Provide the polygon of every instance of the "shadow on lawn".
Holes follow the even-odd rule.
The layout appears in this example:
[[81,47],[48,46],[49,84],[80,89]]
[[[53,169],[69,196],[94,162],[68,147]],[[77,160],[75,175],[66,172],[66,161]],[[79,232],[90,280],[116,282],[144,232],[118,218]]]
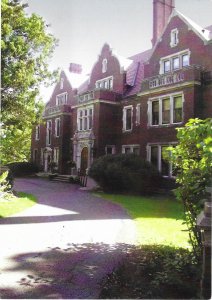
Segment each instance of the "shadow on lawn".
[[74,299],[97,298],[101,290],[101,281],[115,269],[126,254],[128,249],[133,246],[125,244],[118,244],[115,246],[99,243],[100,244],[68,244],[66,249],[62,249],[58,247],[52,248],[44,252],[36,253],[24,253],[10,258],[13,263],[13,267],[1,271],[10,273],[21,271],[26,275],[20,275],[19,279],[16,283],[18,287],[14,288],[9,287],[0,288],[0,298],[9,299],[45,298],[68,299]]

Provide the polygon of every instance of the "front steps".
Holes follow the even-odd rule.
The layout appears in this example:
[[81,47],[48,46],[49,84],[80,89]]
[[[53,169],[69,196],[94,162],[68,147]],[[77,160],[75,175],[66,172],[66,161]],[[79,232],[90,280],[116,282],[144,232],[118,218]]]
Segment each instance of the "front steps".
[[50,180],[54,181],[65,182],[69,183],[73,183],[77,176],[75,175],[65,175],[55,174],[51,174],[49,177]]

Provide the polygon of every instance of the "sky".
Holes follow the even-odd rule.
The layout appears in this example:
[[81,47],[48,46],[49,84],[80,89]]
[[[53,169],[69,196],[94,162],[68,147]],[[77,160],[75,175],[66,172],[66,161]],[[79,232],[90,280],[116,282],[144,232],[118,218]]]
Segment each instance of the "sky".
[[[77,63],[82,65],[84,74],[89,74],[101,51],[101,49],[105,42],[109,43],[112,48],[120,55],[128,57],[151,48],[152,28],[153,0],[27,0],[29,7],[26,11],[28,14],[35,13],[41,16],[47,23],[51,25],[49,30],[59,41],[59,45],[55,50],[53,58],[48,62],[51,70],[58,68],[68,68],[70,63]],[[204,28],[212,24],[212,0],[175,0],[175,8]],[[45,102],[49,100],[53,87],[46,89],[42,88],[41,94]]]

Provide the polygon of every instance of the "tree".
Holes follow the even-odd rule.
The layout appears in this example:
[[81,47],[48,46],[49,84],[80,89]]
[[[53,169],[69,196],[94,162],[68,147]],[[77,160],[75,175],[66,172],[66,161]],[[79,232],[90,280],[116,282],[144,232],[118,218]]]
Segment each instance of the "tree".
[[180,143],[175,148],[171,148],[172,153],[171,158],[177,173],[176,177],[176,181],[179,185],[176,191],[177,197],[183,202],[186,216],[186,220],[190,235],[190,239],[194,250],[195,250],[196,254],[200,253],[201,241],[200,232],[197,230],[196,223],[197,216],[201,210],[204,199],[206,196],[206,187],[211,184],[212,164],[212,119],[207,119],[203,120],[197,119],[190,119],[188,123],[182,128],[178,129],[177,137]]
[[39,119],[43,106],[41,99],[38,99],[39,91],[39,87],[41,83],[48,84],[55,78],[56,72],[48,72],[48,60],[51,56],[57,43],[56,39],[46,30],[48,26],[40,16],[34,14],[28,16],[25,10],[27,5],[18,0],[2,0],[1,4],[2,16],[1,31],[2,29],[1,44],[2,53],[1,60],[2,84],[2,95],[1,108],[2,112],[1,125],[1,163],[3,164],[18,161],[28,160],[30,152],[31,130],[33,124]]

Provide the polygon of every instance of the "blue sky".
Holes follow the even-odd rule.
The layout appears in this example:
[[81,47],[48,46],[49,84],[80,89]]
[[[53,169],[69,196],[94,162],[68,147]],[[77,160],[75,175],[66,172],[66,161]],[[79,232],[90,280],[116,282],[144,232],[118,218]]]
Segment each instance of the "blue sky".
[[[59,39],[59,45],[56,50],[53,58],[50,62],[50,68],[53,69],[59,67],[68,67],[69,63],[73,62],[82,64],[84,73],[89,73],[93,65],[97,59],[102,47],[105,42],[109,43],[120,55],[127,57],[145,50],[151,48],[152,28],[152,0],[42,0],[28,0],[29,6],[27,11],[29,14],[34,12],[43,17],[47,23],[51,25],[50,29],[54,36]],[[176,9],[200,25],[204,27],[212,24],[212,0],[175,0]],[[42,94],[46,96],[44,100],[46,102],[51,92],[51,87],[47,90],[42,90]]]

